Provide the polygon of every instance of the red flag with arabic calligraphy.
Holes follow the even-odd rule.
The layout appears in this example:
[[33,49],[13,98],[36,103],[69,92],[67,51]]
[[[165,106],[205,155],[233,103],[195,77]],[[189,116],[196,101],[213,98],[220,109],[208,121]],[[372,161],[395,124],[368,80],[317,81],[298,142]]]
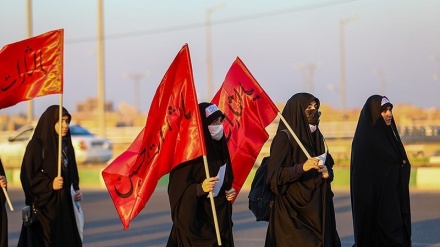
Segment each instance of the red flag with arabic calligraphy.
[[197,99],[194,84],[188,44],[185,44],[176,57],[165,74],[156,92],[150,107],[146,125],[128,149],[103,170],[102,174],[104,181],[125,229],[129,227],[130,221],[139,214],[151,196],[160,178],[179,164],[206,154]]
[[265,129],[274,119],[278,113],[278,109],[246,67],[238,56],[230,68],[220,89],[213,98],[212,103],[214,103],[225,113],[224,130],[228,143],[234,177],[233,186],[238,194],[255,162],[258,155],[269,136]]
[[63,63],[64,29],[62,29],[52,31],[24,40],[4,46],[0,52],[0,109],[14,105],[20,102],[28,100],[45,95],[63,93]]

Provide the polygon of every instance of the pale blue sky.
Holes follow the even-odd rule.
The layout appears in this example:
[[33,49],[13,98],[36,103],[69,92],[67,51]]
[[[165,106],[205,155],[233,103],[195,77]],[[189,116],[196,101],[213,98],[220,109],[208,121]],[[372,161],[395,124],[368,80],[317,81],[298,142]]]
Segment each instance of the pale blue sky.
[[[207,100],[206,71],[205,11],[210,7],[223,3],[224,7],[212,12],[212,37],[214,92],[218,90],[230,66],[236,57],[240,57],[274,102],[283,102],[296,92],[309,91],[304,85],[300,63],[315,64],[313,93],[323,102],[339,108],[341,104],[339,89],[340,75],[339,21],[354,14],[358,18],[345,26],[347,108],[360,108],[371,94],[382,94],[380,73],[385,83],[384,93],[394,103],[410,103],[422,108],[440,107],[440,81],[432,79],[435,73],[440,79],[440,0],[355,0],[351,1],[309,0],[271,0],[226,0],[222,1],[206,0],[172,1],[104,0],[105,34],[105,56],[106,100],[112,101],[116,107],[123,101],[135,106],[134,81],[122,76],[124,72],[135,74],[149,71],[151,75],[141,80],[141,110],[147,112],[154,93],[163,75],[179,50],[185,43],[189,45],[199,102]],[[37,35],[54,29],[65,28],[64,91],[64,105],[71,111],[75,111],[75,103],[97,95],[97,34],[97,1],[87,0],[33,0],[33,34]],[[27,38],[25,0],[0,0],[0,46]],[[47,106],[58,103],[58,96],[47,96],[35,100],[35,114],[39,116]],[[1,110],[0,114],[26,112],[26,102]]]

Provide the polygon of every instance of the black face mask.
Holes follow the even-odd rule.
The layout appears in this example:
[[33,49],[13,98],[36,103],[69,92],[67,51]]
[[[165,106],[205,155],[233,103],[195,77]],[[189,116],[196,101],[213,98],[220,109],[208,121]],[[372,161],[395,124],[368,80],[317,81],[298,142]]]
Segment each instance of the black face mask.
[[317,125],[319,122],[319,120],[321,113],[318,109],[306,109],[305,112],[308,122],[311,125]]

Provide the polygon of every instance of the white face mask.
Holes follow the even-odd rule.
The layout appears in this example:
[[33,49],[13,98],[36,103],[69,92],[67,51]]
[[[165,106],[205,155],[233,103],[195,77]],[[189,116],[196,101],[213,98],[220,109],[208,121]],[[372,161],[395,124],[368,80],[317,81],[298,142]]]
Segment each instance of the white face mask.
[[310,125],[309,123],[310,130],[312,133],[316,131],[317,127],[316,125]]
[[208,125],[208,128],[211,135],[214,140],[220,140],[223,135],[223,125],[219,124],[221,125]]

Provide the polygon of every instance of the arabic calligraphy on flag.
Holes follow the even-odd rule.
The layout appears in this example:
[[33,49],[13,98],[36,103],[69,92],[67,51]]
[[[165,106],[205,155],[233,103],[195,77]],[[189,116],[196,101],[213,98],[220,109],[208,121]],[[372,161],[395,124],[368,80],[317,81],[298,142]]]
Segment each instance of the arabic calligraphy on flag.
[[0,109],[14,105],[22,101],[28,100],[45,95],[63,93],[63,61],[64,39],[64,30],[60,29],[52,31],[24,40],[4,46],[0,52]]
[[234,177],[233,186],[238,194],[255,162],[258,155],[269,136],[265,129],[273,120],[278,113],[278,109],[244,64],[241,59],[237,57],[229,70],[221,87],[212,100],[226,115],[223,125],[229,149]]
[[125,230],[129,227],[130,221],[139,214],[151,196],[160,178],[171,171],[177,165],[200,156],[206,155],[196,93],[195,89],[188,45],[184,45],[165,74],[153,98],[148,115],[146,125],[128,149],[107,166],[102,173],[106,185]]

